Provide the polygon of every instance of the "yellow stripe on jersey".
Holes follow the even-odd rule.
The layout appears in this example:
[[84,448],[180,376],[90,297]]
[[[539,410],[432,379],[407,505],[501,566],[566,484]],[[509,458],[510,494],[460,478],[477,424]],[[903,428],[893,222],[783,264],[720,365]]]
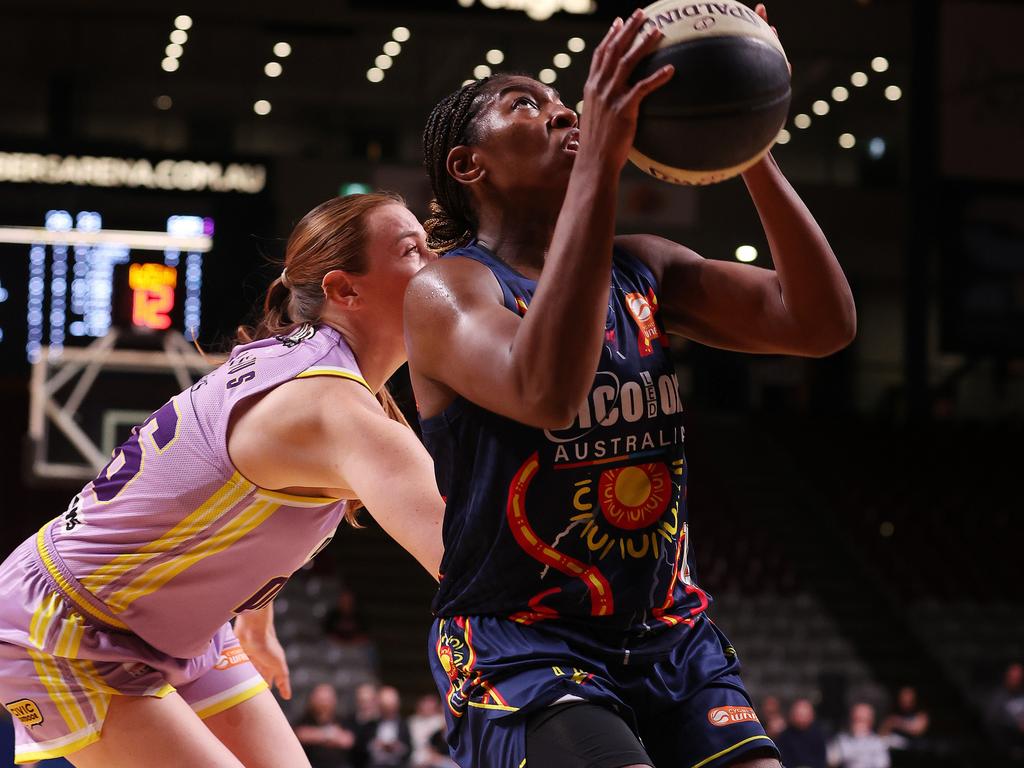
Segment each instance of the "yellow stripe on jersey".
[[15,749],[15,764],[33,763],[38,761],[65,756],[80,750],[100,739],[100,733],[93,725],[84,730],[84,735],[71,734],[76,737],[70,740],[65,738],[34,744],[17,745]]
[[84,687],[93,690],[104,693],[119,695],[122,693],[107,683],[93,661],[88,659],[75,659],[68,662],[77,677]]
[[229,709],[255,696],[265,690],[269,689],[268,685],[262,678],[257,675],[255,677],[218,694],[191,705],[199,719],[205,719]]
[[235,471],[230,479],[195,510],[160,537],[140,547],[135,551],[119,555],[92,573],[82,577],[80,581],[92,594],[99,596],[100,591],[124,574],[136,568],[140,568],[153,559],[189,541],[231,509],[255,487]]
[[255,493],[256,498],[281,502],[284,505],[314,508],[336,503],[343,500],[339,498],[302,496],[284,493],[279,491],[273,491],[266,489],[258,488]]
[[770,738],[766,735],[756,735],[738,742],[731,746],[716,753],[693,765],[692,768],[701,768],[707,764],[728,753],[733,751],[742,746],[756,740],[766,740],[772,743]]
[[84,619],[79,613],[71,613],[67,618],[62,620],[62,627],[53,651],[54,656],[67,659],[73,659],[77,657],[81,642],[84,635]]
[[82,596],[76,588],[70,583],[56,566],[45,545],[45,529],[52,523],[46,523],[37,534],[36,544],[38,553],[48,572],[66,596],[80,609],[91,616],[115,628],[124,629],[129,628],[124,623],[93,606],[86,598]]
[[115,593],[105,601],[109,608],[118,613],[123,612],[135,601],[158,590],[174,577],[204,559],[222,552],[264,522],[283,505],[264,501],[256,501],[241,511],[218,532],[182,555],[154,566]]
[[78,704],[72,691],[64,679],[55,659],[51,656],[31,648],[26,648],[33,661],[38,676],[49,694],[50,699],[54,702],[70,731],[82,730],[88,727],[85,717]]
[[33,613],[29,627],[29,640],[37,649],[42,650],[44,647],[49,628],[57,611],[62,604],[58,593],[48,593]]
[[348,379],[361,384],[371,391],[369,385],[362,376],[354,371],[345,368],[324,366],[310,368],[298,374],[295,378],[305,378],[319,376],[333,376]]
[[87,669],[78,660],[68,662],[72,674],[86,696],[95,717],[94,721],[102,726],[107,713],[112,695],[118,692],[104,683],[101,678],[99,682],[100,689],[93,682],[90,676],[84,674]]

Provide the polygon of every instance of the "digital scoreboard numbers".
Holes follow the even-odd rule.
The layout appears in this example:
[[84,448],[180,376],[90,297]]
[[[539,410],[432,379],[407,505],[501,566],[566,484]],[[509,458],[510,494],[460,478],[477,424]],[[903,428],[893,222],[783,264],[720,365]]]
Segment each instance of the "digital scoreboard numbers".
[[100,212],[53,210],[46,212],[43,227],[0,226],[0,352],[9,358],[15,345],[21,347],[30,363],[38,360],[45,346],[53,359],[59,357],[66,344],[86,344],[107,334],[112,327],[139,334],[178,331],[191,341],[199,336],[202,321],[201,300],[203,256],[212,247],[213,221],[208,218],[179,215],[167,217],[165,231],[105,229]]
[[158,263],[134,264],[129,265],[129,287],[132,293],[132,309],[131,320],[133,328],[149,330],[166,330],[172,325],[171,314],[176,304],[175,296],[178,277],[176,268]]

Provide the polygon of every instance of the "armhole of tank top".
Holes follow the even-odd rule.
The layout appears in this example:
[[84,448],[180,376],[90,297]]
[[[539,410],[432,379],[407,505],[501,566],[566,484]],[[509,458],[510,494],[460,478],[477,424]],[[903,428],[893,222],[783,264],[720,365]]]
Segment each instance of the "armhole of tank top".
[[[267,385],[236,400],[226,404],[227,406],[218,419],[215,438],[217,442],[214,451],[223,468],[229,473],[236,473],[241,474],[232,462],[228,448],[228,432],[231,416],[237,407],[254,397],[264,395],[281,385],[295,379],[296,375],[288,377]],[[325,350],[303,369],[303,372],[309,370],[314,367],[328,355],[329,350]],[[299,347],[295,347],[287,352],[295,352]]]
[[436,415],[419,419],[421,432],[424,434],[432,434],[440,432],[453,424],[463,413],[467,405],[467,401],[460,395],[456,394],[454,400],[445,408]]
[[498,273],[494,265],[486,258],[467,251],[452,254],[447,258],[454,258],[461,257],[475,262],[480,264],[489,271],[498,285],[501,292],[505,308],[520,315],[514,295],[503,278]]
[[619,263],[620,267],[627,267],[649,284],[657,297],[659,295],[660,289],[658,282],[650,268],[643,260],[617,245],[613,247],[613,259]]

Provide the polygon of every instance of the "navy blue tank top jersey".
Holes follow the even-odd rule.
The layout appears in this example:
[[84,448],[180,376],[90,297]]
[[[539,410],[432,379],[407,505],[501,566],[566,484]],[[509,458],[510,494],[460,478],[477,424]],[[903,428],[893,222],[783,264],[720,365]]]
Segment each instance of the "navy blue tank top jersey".
[[[577,625],[643,635],[660,627],[688,624],[708,606],[708,596],[696,586],[687,537],[686,482],[681,402],[665,331],[658,320],[657,284],[647,266],[618,248],[614,254],[604,348],[589,395],[571,425],[556,431],[534,428],[486,410],[460,397],[439,415],[421,420],[424,441],[434,460],[439,487],[447,502],[443,532],[445,551],[434,611],[438,616],[502,616],[524,624]],[[506,309],[525,316],[538,283],[521,276],[475,241],[446,257],[468,257],[488,267],[501,285]]]

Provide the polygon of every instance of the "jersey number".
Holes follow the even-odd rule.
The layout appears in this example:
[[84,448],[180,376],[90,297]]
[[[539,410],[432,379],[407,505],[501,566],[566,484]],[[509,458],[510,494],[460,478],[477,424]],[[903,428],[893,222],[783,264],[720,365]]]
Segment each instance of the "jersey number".
[[237,614],[246,611],[251,611],[260,610],[272,601],[283,588],[289,579],[287,576],[280,576],[272,579],[251,597],[233,611]]
[[92,483],[97,501],[104,503],[111,501],[123,491],[141,472],[144,466],[147,445],[152,445],[158,454],[164,452],[174,440],[177,434],[179,419],[179,414],[173,399],[154,413],[140,426],[134,429],[131,437],[115,450],[110,461],[99,473]]

